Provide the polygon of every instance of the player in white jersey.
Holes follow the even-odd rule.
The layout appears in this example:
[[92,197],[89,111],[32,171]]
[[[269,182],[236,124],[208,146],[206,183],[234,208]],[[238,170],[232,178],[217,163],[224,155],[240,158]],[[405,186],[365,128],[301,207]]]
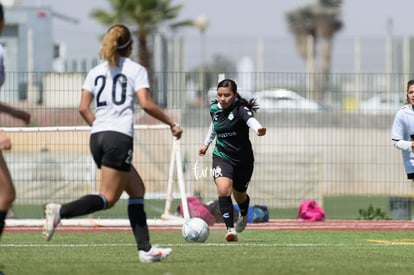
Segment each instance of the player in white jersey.
[[[111,27],[107,32],[103,40],[100,56],[105,61],[91,70],[84,81],[79,111],[86,123],[91,126],[90,147],[92,155],[97,166],[101,169],[102,179],[99,190],[99,194],[92,194],[84,196],[77,200],[62,205],[54,203],[47,204],[45,210],[46,218],[43,233],[47,240],[51,239],[56,227],[62,218],[71,218],[110,208],[117,202],[124,190],[129,195],[128,206],[128,215],[133,233],[136,240],[139,258],[141,262],[153,262],[162,260],[172,252],[171,248],[159,248],[150,244],[148,228],[144,208],[144,199],[145,187],[141,178],[131,162],[133,153],[134,100],[136,96],[141,107],[150,115],[171,127],[172,135],[178,139],[182,136],[182,129],[157,105],[152,101],[149,89],[149,83],[146,69],[129,58],[132,50],[132,40],[130,31],[126,26],[117,24]],[[90,108],[94,102],[95,112]]]
[[394,145],[397,149],[402,150],[402,156],[406,174],[408,179],[414,180],[414,154],[413,150],[414,144],[414,80],[410,80],[407,84],[406,105],[403,106],[396,114],[393,122],[391,134]]
[[[6,150],[10,150],[12,146],[10,138],[2,131],[0,129],[0,237],[3,231],[8,210],[11,208],[16,196],[15,191],[10,173],[6,162],[1,151]],[[25,124],[29,124],[31,120],[31,115],[25,111],[14,108],[6,104],[0,102],[0,113],[5,113],[23,121]],[[4,60],[4,53],[3,48],[0,44],[0,88],[3,84],[5,79]],[[0,34],[3,30],[4,26],[4,16],[3,7],[0,2]]]

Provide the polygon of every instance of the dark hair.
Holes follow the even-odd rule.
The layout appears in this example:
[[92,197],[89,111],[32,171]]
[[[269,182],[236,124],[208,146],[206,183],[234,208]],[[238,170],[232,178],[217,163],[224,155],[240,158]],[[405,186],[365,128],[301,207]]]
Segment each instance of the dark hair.
[[[231,79],[225,79],[221,81],[217,84],[217,89],[221,87],[228,87],[229,89],[235,93],[238,100],[235,104],[242,105],[248,107],[251,111],[256,112],[260,109],[255,98],[253,98],[249,100],[244,99],[237,91],[237,85],[235,81]],[[216,99],[212,102],[216,103],[219,101]]]
[[229,87],[233,92],[237,93],[237,85],[235,81],[231,79],[225,79],[221,81],[220,81],[217,86],[217,89],[221,87]]
[[3,6],[0,2],[0,21],[4,21],[4,13]]

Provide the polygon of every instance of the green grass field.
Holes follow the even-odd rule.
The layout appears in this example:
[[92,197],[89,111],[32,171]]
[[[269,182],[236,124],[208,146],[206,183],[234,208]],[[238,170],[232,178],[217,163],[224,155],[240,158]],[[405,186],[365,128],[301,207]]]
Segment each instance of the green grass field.
[[165,261],[158,263],[143,264],[139,262],[133,237],[130,232],[108,233],[57,233],[51,242],[46,242],[39,233],[19,233],[5,232],[0,243],[0,255],[1,269],[6,275],[35,274],[86,274],[90,275],[99,274],[290,274],[344,275],[353,274],[375,275],[386,274],[414,274],[414,232],[394,232],[308,231],[277,231],[247,230],[240,235],[238,243],[227,243],[223,240],[224,234],[223,230],[211,230],[209,239],[204,243],[189,243],[184,241],[179,230],[165,232],[151,231],[152,244],[173,247],[173,253]]

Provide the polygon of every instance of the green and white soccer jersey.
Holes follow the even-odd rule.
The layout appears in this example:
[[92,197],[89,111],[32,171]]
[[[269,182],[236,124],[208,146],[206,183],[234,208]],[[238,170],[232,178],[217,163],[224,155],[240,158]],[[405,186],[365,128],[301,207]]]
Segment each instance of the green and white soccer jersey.
[[238,105],[237,103],[226,109],[221,109],[219,103],[213,103],[210,107],[210,113],[215,133],[216,133],[216,144],[213,153],[215,155],[229,161],[230,163],[235,164],[246,161],[253,161],[254,159],[252,147],[249,137],[249,127],[246,125],[248,120],[253,117],[253,112],[245,106]]

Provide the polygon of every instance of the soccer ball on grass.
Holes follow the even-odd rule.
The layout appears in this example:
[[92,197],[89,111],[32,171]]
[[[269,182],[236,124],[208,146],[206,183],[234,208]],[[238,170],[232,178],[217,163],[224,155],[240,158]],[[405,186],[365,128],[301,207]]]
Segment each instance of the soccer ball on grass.
[[209,235],[209,229],[208,225],[203,219],[199,218],[190,218],[189,220],[185,221],[185,222],[182,227],[182,234],[183,236],[186,241],[201,242],[205,242],[207,239]]

